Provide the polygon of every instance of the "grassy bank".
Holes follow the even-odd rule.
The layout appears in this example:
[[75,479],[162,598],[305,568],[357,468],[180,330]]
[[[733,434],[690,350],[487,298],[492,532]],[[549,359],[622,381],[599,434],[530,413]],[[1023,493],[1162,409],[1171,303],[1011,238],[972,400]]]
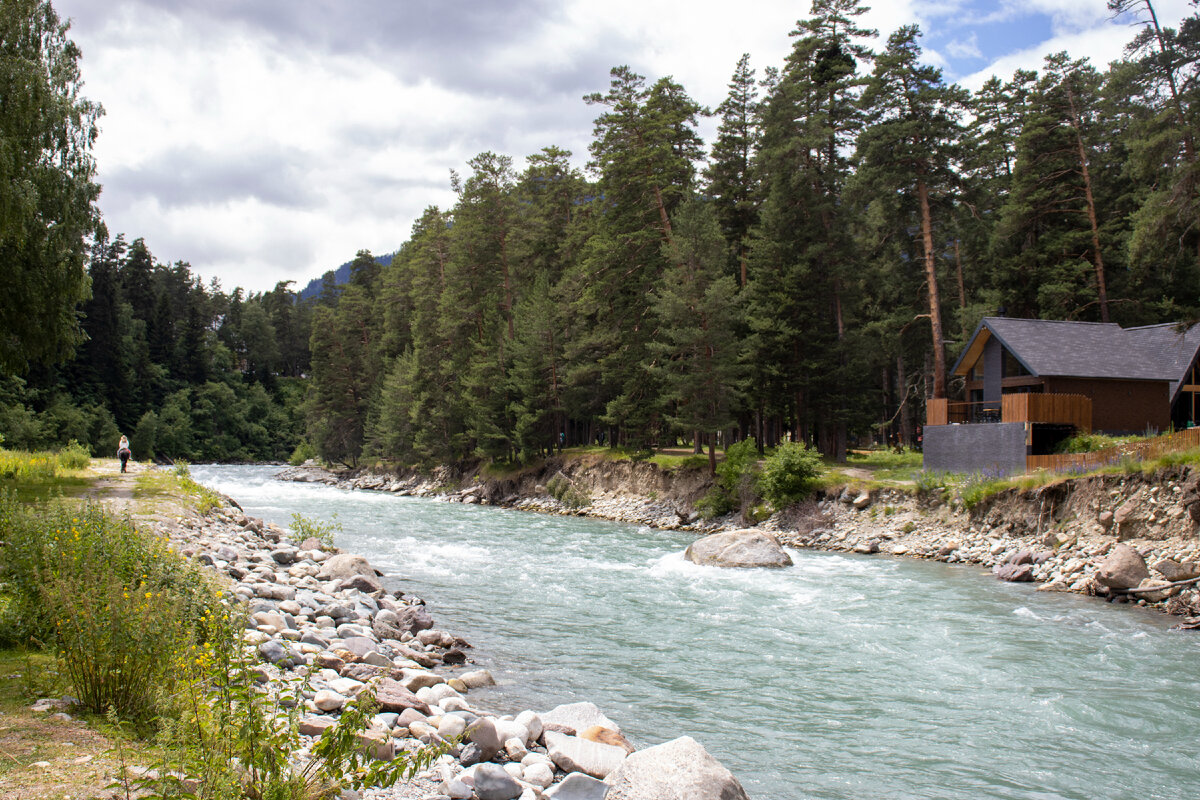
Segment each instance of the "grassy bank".
[[[359,751],[358,734],[368,726],[373,710],[369,697],[353,705],[315,747],[305,765],[292,764],[291,755],[302,748],[298,728],[307,682],[301,674],[263,686],[256,649],[242,647],[246,611],[212,572],[176,553],[167,537],[151,535],[125,513],[116,513],[98,502],[45,494],[76,473],[88,485],[87,465],[71,454],[6,454],[9,469],[0,496],[0,696],[5,697],[0,745],[13,763],[0,767],[0,794],[31,791],[35,797],[66,783],[46,770],[61,767],[54,726],[73,725],[72,739],[91,735],[109,743],[100,752],[116,752],[116,761],[91,758],[74,766],[103,762],[108,780],[116,777],[125,761],[158,768],[137,781],[122,777],[121,789],[150,791],[151,796],[227,800],[316,800],[337,795],[343,787],[385,785],[408,773],[420,758],[371,763]],[[221,497],[194,483],[185,468],[104,477],[130,486],[136,506],[183,505],[202,514],[222,504]],[[29,701],[35,697],[73,697],[68,713],[89,721],[88,727],[29,711]],[[103,784],[78,791],[75,796],[97,796]]]

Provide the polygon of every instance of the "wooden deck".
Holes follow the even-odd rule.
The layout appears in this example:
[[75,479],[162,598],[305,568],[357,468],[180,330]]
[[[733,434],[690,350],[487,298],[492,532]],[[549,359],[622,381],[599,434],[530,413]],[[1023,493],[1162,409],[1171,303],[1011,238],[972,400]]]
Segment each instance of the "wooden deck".
[[1057,394],[1015,393],[1002,395],[998,409],[995,402],[984,403],[950,402],[943,398],[932,398],[927,400],[927,426],[994,422],[1024,422],[1072,425],[1082,432],[1091,431],[1092,403],[1089,397],[1076,394]]

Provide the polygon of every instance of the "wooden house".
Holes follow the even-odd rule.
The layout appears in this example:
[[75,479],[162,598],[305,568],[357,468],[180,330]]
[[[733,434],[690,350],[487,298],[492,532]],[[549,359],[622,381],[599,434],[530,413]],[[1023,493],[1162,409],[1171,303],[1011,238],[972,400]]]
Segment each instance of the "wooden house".
[[[952,371],[964,380],[964,401],[930,400],[924,438],[926,468],[959,471],[989,470],[999,473],[1023,471],[1025,457],[1050,452],[1057,443],[1074,432],[1095,430],[1111,433],[1138,433],[1193,426],[1200,411],[1197,353],[1200,348],[1200,326],[1185,331],[1172,324],[1127,328],[1115,324],[987,317],[980,323]],[[1009,427],[979,428],[984,423]]]

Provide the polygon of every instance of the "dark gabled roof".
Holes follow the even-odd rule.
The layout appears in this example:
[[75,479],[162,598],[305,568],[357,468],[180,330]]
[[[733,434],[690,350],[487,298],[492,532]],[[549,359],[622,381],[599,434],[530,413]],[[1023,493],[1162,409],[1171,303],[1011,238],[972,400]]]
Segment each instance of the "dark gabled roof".
[[1200,325],[1182,333],[1176,325],[1170,324],[1124,329],[1113,323],[1100,323],[985,317],[953,369],[956,373],[968,358],[974,363],[981,349],[978,343],[993,335],[1033,376],[1046,376],[1169,381],[1173,399],[1200,346]]
[[1133,341],[1138,342],[1140,348],[1147,354],[1147,358],[1154,361],[1162,366],[1163,374],[1169,376],[1172,401],[1178,393],[1195,358],[1200,347],[1200,325],[1181,330],[1177,324],[1169,323],[1165,324],[1125,329],[1123,334]]

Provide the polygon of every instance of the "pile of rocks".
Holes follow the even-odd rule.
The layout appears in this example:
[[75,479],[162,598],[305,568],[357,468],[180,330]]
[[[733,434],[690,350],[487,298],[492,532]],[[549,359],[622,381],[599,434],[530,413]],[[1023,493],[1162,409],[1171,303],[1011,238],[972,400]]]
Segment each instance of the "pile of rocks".
[[432,743],[448,749],[431,770],[399,787],[371,790],[369,800],[541,800],[627,800],[656,798],[682,780],[690,787],[686,795],[697,800],[747,797],[734,777],[688,737],[637,752],[615,723],[589,702],[564,705],[543,713],[527,710],[515,715],[499,715],[470,700],[470,692],[496,683],[487,671],[467,667],[469,643],[437,628],[420,599],[384,589],[380,574],[363,556],[323,551],[316,539],[294,544],[281,528],[226,508],[203,517],[158,524],[159,532],[173,538],[177,549],[229,577],[233,593],[247,606],[249,622],[242,639],[259,655],[261,679],[276,690],[298,673],[307,677],[301,731],[306,747],[294,756],[303,761],[316,737],[338,722],[340,713],[352,699],[368,691],[380,707],[360,743],[373,757],[385,760]]
[[[974,520],[967,512],[943,506],[936,509],[922,508],[912,497],[897,491],[850,492],[815,503],[805,525],[791,530],[774,517],[765,524],[785,545],[864,554],[880,553],[975,565],[989,569],[1001,580],[1040,583],[1039,590],[1101,595],[1120,594],[1120,599],[1189,614],[1200,608],[1200,592],[1189,586],[1162,586],[1200,576],[1200,542],[1192,532],[1194,526],[1181,501],[1186,498],[1178,483],[1170,482],[1161,487],[1142,487],[1106,493],[1107,504],[1118,509],[1094,509],[1088,517],[1046,524],[1044,530],[1035,525],[1020,526],[996,513]],[[1128,578],[1109,583],[1099,575],[1106,561],[1115,553],[1134,553],[1144,570],[1135,583],[1126,585]],[[1121,539],[1134,533],[1156,533],[1164,538]],[[1129,588],[1161,590],[1127,594],[1111,591]],[[1175,526],[1183,526],[1185,533],[1175,532]]]

